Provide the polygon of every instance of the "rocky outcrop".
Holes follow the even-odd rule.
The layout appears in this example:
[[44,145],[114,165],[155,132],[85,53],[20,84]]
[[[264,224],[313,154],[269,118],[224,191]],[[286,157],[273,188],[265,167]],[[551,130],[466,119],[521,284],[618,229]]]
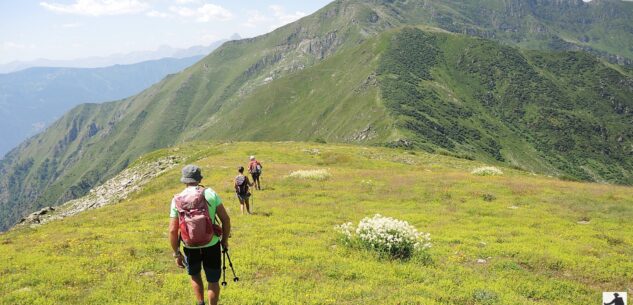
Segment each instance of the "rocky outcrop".
[[65,203],[58,207],[46,207],[23,218],[20,221],[14,228],[29,226],[37,226],[58,219],[62,219],[89,210],[120,202],[133,193],[141,190],[143,185],[177,165],[182,159],[174,155],[165,158],[151,162],[143,162],[125,170],[100,186],[90,190],[89,194],[83,197]]

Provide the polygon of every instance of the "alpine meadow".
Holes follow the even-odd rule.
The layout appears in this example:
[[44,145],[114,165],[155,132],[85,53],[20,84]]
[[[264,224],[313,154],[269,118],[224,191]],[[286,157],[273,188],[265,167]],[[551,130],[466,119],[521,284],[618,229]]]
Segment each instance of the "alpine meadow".
[[[231,217],[231,256],[240,280],[222,288],[220,304],[599,304],[604,291],[633,292],[633,1],[613,0],[336,0],[318,11],[261,36],[227,42],[181,72],[170,75],[136,95],[117,101],[79,105],[0,159],[0,287],[0,304],[194,304],[186,273],[173,264],[169,246],[169,201],[181,190],[180,171],[188,163],[201,166],[205,185],[215,189]],[[241,215],[232,179],[252,155],[263,162],[262,190],[253,190],[253,215]],[[396,234],[380,245],[380,234]]]
[[[633,230],[629,220],[633,215],[633,189],[627,187],[562,181],[502,167],[503,175],[483,176],[472,174],[483,163],[423,152],[329,144],[261,143],[208,143],[188,144],[158,151],[143,157],[132,164],[130,168],[141,168],[154,161],[175,158],[180,163],[148,183],[130,197],[112,205],[34,227],[24,226],[0,235],[0,304],[180,304],[194,304],[184,272],[173,264],[167,241],[167,203],[182,188],[178,180],[182,164],[195,163],[206,169],[205,183],[220,195],[232,218],[232,257],[240,282],[228,284],[221,294],[221,304],[553,304],[568,305],[597,303],[603,291],[615,288],[631,291]],[[349,221],[354,222],[377,213],[406,220],[431,236],[432,247],[425,254],[404,261],[381,258],[371,251],[348,248],[341,241],[335,226]],[[237,165],[249,154],[265,156],[264,189],[253,194],[253,215],[240,215],[231,179]],[[295,171],[324,170],[330,174],[327,178],[290,177]],[[62,206],[52,213],[64,214],[70,207]]]

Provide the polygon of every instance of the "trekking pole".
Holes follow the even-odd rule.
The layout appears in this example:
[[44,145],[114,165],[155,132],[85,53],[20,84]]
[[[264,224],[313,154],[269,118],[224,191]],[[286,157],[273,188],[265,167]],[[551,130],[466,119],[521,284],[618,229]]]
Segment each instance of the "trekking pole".
[[232,262],[230,256],[228,252],[228,249],[224,249],[224,252],[226,256],[228,259],[230,268],[234,277],[233,281],[238,283],[239,279],[236,275]]
[[225,249],[221,246],[222,249],[221,250],[223,253],[223,263],[222,261],[223,269],[222,273],[223,275],[223,280],[221,284],[224,288],[225,287],[227,286],[226,277],[226,258],[227,254]]

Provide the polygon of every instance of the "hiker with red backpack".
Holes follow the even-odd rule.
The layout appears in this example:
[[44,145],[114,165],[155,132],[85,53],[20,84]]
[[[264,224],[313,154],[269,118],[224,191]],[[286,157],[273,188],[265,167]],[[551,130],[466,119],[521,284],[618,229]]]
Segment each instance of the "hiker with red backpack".
[[244,167],[240,166],[238,169],[238,174],[234,181],[234,186],[236,193],[236,195],[240,203],[240,209],[243,216],[245,208],[248,214],[251,214],[249,199],[251,195],[248,189],[254,185],[250,182],[247,176],[244,175]]
[[[231,229],[230,220],[219,196],[210,188],[206,188],[200,184],[202,177],[200,168],[194,165],[187,165],[182,170],[181,182],[186,184],[186,188],[172,199],[170,213],[169,237],[175,261],[178,267],[186,269],[191,278],[191,284],[196,298],[199,305],[204,305],[204,284],[200,273],[203,266],[208,285],[208,297],[211,305],[216,305],[219,299],[220,289],[219,281],[222,267],[221,252],[227,254],[228,244],[228,238]],[[183,254],[180,250],[180,241],[184,242]],[[222,226],[218,226],[216,216],[218,216]]]
[[261,190],[261,186],[260,179],[259,179],[262,173],[262,168],[263,168],[260,162],[255,159],[255,156],[250,156],[250,161],[248,167],[253,180],[253,184],[254,184],[257,190]]

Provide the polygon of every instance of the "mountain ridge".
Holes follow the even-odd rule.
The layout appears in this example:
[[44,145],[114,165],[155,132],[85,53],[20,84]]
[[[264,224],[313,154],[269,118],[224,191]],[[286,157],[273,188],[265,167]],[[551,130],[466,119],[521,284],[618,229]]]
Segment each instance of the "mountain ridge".
[[[0,75],[22,71],[26,69],[37,67],[72,68],[100,68],[118,65],[130,65],[148,61],[157,60],[164,58],[177,58],[181,59],[190,57],[201,56],[205,56],[230,39],[224,39],[213,42],[207,46],[199,45],[186,48],[177,48],[165,45],[159,46],[156,50],[148,51],[137,51],[128,53],[114,54],[107,56],[96,56],[67,60],[56,60],[43,58],[30,61],[16,61],[0,64]],[[239,35],[233,35],[230,40],[240,39]]]
[[166,58],[129,65],[118,65],[101,68],[69,68],[35,67],[8,74],[0,74],[0,133],[0,160],[11,149],[27,138],[41,131],[66,112],[78,104],[90,102],[94,103],[121,99],[140,92],[169,74],[176,73],[198,61],[203,56],[195,56],[180,59],[172,58]]
[[[440,34],[447,29],[429,31],[431,25],[409,16],[422,8],[437,5],[435,1],[336,1],[314,14],[260,37],[229,42],[184,72],[170,77],[138,95],[119,102],[77,107],[57,122],[46,133],[23,144],[0,165],[1,179],[0,205],[6,206],[10,202],[32,202],[34,207],[53,202],[59,203],[80,195],[115,174],[145,152],[193,140],[312,140],[407,147],[493,162],[506,162],[526,170],[577,179],[630,183],[630,165],[626,160],[632,133],[625,123],[633,108],[627,98],[631,96],[630,70],[608,65],[582,52],[551,53],[540,51],[526,51],[491,41],[454,34]],[[393,37],[411,39],[414,53],[389,61],[384,58],[398,46]],[[572,62],[585,62],[590,67],[553,65],[547,58],[557,56]],[[597,149],[585,152],[588,142],[577,136],[587,132],[599,145]],[[539,91],[533,94],[511,79],[518,75]],[[603,87],[588,86],[578,75],[606,82]],[[581,111],[582,105],[591,105],[592,99],[600,111],[594,114]],[[1,219],[20,219],[14,208],[8,208]],[[408,30],[407,23],[418,20],[426,31]],[[554,106],[560,95],[565,109],[558,111]],[[609,83],[610,78],[625,86],[621,88]],[[406,94],[412,99],[399,100],[399,93]],[[573,131],[573,137],[567,139],[565,131]],[[610,123],[614,117],[623,122]],[[505,59],[497,62],[495,55]]]

